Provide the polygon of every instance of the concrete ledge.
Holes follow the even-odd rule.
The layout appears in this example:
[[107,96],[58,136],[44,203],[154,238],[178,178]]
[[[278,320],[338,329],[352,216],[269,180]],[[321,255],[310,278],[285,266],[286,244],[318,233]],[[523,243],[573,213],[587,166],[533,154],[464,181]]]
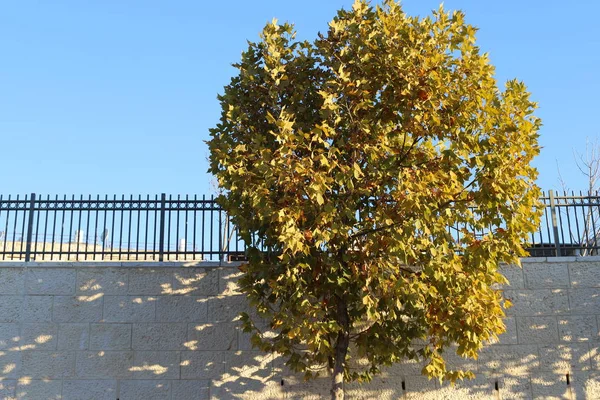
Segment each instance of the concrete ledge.
[[[36,261],[32,262],[12,261],[0,261],[0,268],[13,268],[17,267],[38,268],[78,267],[109,268],[121,267],[150,268],[175,268],[196,267],[205,268],[228,267],[235,268],[245,263],[242,261],[194,261],[190,260],[184,261],[163,261],[165,262],[136,260],[124,261],[91,261]],[[521,259],[521,263],[565,263],[600,262],[600,256],[589,256],[585,257],[579,256],[567,256],[563,257],[527,257]]]
[[201,268],[208,268],[229,267],[234,268],[243,264],[245,262],[237,261],[228,262],[200,261],[175,261],[155,262],[133,261],[113,262],[115,261],[71,261],[73,262],[61,261],[31,262],[0,261],[0,268],[61,268],[70,267],[111,268],[120,267],[143,268],[147,267],[152,268],[184,268],[188,267]]

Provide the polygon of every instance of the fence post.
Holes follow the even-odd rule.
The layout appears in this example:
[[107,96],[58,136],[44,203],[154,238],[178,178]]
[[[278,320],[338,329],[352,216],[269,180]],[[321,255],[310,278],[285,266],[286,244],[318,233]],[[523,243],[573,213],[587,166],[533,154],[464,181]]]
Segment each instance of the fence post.
[[550,207],[551,211],[551,216],[553,228],[554,240],[556,254],[557,258],[561,256],[560,241],[558,227],[556,208],[554,194],[554,190],[549,190]]
[[35,193],[31,193],[31,197],[30,201],[28,219],[27,238],[25,258],[25,262],[29,262],[31,258],[31,250],[32,238],[34,215],[35,200],[36,196]]
[[224,252],[222,238],[222,229],[224,228],[222,222],[222,214],[223,210],[219,208],[219,224],[218,222],[219,228],[218,242],[219,254],[219,261],[223,262],[224,256]]
[[162,192],[161,197],[160,222],[159,237],[159,260],[160,262],[164,261],[164,247],[165,225],[165,220],[166,198],[166,194]]

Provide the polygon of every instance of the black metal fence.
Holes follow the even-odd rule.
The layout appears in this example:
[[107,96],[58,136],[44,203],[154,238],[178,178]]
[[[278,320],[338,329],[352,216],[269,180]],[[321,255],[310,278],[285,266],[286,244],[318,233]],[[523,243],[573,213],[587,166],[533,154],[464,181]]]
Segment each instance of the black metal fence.
[[545,211],[538,231],[531,235],[531,239],[527,249],[532,256],[583,256],[598,255],[600,247],[600,193],[566,192],[558,193],[553,191],[544,192],[540,199],[545,206]]
[[213,197],[158,195],[153,197],[147,196],[94,196],[69,196],[39,196],[33,194],[23,197],[0,196],[0,260],[42,261],[51,260],[120,260],[161,261],[176,260],[215,260],[234,259],[243,255],[244,247],[232,225],[222,209],[217,205]]
[[[152,261],[187,260],[234,260],[243,258],[245,247],[226,214],[216,203],[213,197],[159,195],[153,196],[104,196],[54,197],[32,194],[20,197],[0,196],[0,260],[44,261],[55,260],[129,260]],[[542,195],[541,200],[545,205],[545,212],[538,230],[534,233],[526,246],[531,256],[597,255],[600,248],[600,194],[565,193],[558,195],[551,191]]]

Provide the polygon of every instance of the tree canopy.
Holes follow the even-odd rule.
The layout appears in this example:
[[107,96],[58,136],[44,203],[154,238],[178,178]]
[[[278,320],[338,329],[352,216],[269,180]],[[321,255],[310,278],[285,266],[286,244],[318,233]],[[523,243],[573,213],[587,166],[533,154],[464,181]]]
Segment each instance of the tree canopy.
[[[340,10],[325,32],[313,41],[296,41],[293,25],[273,22],[265,26],[259,42],[251,42],[236,67],[238,71],[219,98],[222,109],[220,123],[210,131],[210,169],[225,192],[219,200],[229,214],[249,248],[240,287],[276,334],[261,336],[258,325],[246,315],[244,328],[257,330],[253,342],[262,349],[283,354],[289,367],[312,377],[317,367],[333,368],[333,398],[343,398],[343,381],[368,380],[384,366],[406,359],[426,360],[425,375],[454,380],[471,374],[446,368],[443,355],[452,350],[464,357],[476,357],[483,344],[504,331],[503,316],[507,303],[494,285],[507,282],[497,270],[499,263],[519,263],[523,244],[539,222],[537,171],[529,164],[539,152],[537,141],[540,122],[533,114],[536,107],[523,83],[513,79],[499,90],[489,58],[476,47],[474,27],[466,23],[463,12],[447,12],[441,7],[426,18],[408,16],[394,0],[376,6],[357,0],[351,10]],[[350,359],[361,359],[360,367]]]

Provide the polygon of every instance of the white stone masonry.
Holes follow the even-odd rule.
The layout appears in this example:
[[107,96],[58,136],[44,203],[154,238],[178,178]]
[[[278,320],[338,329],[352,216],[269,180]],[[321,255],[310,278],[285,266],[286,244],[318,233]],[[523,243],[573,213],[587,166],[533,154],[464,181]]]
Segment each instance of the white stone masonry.
[[[240,275],[236,264],[200,263],[73,262],[13,263],[0,263],[0,399],[124,400],[291,399],[305,400],[328,398],[329,379],[306,382],[282,369],[282,361],[252,349],[248,336],[239,329],[236,315],[247,308],[246,300],[235,288]],[[349,399],[544,399],[549,398],[600,399],[600,257],[579,258],[531,258],[523,260],[523,268],[505,266],[501,270],[510,281],[503,294],[515,304],[507,313],[507,331],[498,343],[487,346],[476,361],[450,357],[451,365],[469,368],[477,374],[476,380],[462,382],[453,387],[420,376],[421,363],[411,362],[396,365],[367,385],[348,385]]]

